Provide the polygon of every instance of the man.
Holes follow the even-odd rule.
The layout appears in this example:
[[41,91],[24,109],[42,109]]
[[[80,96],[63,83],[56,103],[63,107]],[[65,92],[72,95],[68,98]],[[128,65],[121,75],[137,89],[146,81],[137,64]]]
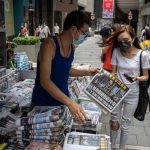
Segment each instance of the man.
[[41,27],[39,35],[41,39],[41,42],[45,41],[43,40],[46,39],[49,35],[50,37],[50,33],[51,34],[48,26],[44,23],[43,23]]
[[56,23],[54,27],[54,34],[57,35],[59,34],[59,31],[60,29],[57,23]]
[[33,105],[48,106],[55,106],[66,105],[69,109],[73,117],[77,120],[81,122],[85,122],[86,116],[81,106],[74,101],[69,97],[68,85],[67,81],[69,76],[76,76],[93,75],[99,70],[91,68],[90,68],[86,70],[78,70],[75,68],[71,68],[74,56],[74,48],[73,43],[77,41],[80,41],[80,38],[88,32],[89,23],[88,20],[86,13],[79,11],[74,11],[67,15],[67,16],[64,22],[64,27],[63,32],[58,35],[60,36],[55,36],[51,38],[49,37],[44,41],[39,52],[37,64],[37,73],[34,90],[33,88],[32,103]]

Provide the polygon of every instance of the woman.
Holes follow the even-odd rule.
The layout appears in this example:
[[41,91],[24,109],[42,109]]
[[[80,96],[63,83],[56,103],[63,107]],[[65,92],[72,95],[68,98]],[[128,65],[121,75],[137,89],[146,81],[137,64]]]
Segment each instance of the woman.
[[[112,113],[111,116],[110,126],[111,130],[110,131],[112,147],[113,148],[115,149],[116,145],[116,140],[119,128],[120,128],[121,132],[120,137],[120,142],[119,144],[120,150],[124,150],[127,142],[128,136],[128,132],[130,124],[138,103],[139,91],[139,81],[144,81],[148,80],[148,72],[149,64],[148,57],[146,52],[142,52],[142,70],[143,74],[144,75],[140,76],[140,55],[142,50],[141,49],[137,38],[132,27],[128,25],[122,25],[120,29],[113,35],[111,40],[113,40],[115,44],[115,49],[114,49],[111,62],[112,66],[112,73],[117,76],[120,80],[128,86],[131,90],[129,93],[117,107]],[[130,79],[129,81],[127,77],[126,79],[126,75],[131,77],[131,81]]]
[[48,106],[55,106],[66,105],[69,109],[73,117],[77,120],[81,122],[85,122],[86,116],[83,110],[80,105],[79,105],[69,97],[68,85],[67,81],[69,76],[75,76],[94,75],[97,71],[97,69],[90,68],[87,70],[78,70],[74,68],[71,67],[72,62],[74,57],[74,51],[73,42],[76,41],[80,41],[80,37],[88,31],[88,19],[87,15],[83,12],[79,11],[75,11],[73,12],[69,13],[64,22],[64,31],[57,36],[51,37],[53,38],[48,37],[43,43],[40,50],[38,57],[37,64],[37,73],[34,90],[33,88],[32,103],[33,105]]

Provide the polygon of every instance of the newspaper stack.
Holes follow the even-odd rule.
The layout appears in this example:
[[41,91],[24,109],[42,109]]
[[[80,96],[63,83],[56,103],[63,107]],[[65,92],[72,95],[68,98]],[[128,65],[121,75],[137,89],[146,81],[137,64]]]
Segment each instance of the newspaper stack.
[[16,62],[17,66],[17,69],[20,70],[28,70],[29,68],[29,64],[28,60],[29,62],[28,57],[26,53],[27,52],[18,52],[14,54],[14,58]]
[[110,137],[106,135],[90,134],[83,133],[77,132],[71,132],[73,133],[68,133],[66,136],[64,144],[63,150],[111,150]]
[[29,142],[34,140],[35,141],[42,141],[48,143],[52,146],[56,146],[61,144],[63,142],[64,138],[64,131],[67,121],[67,111],[65,107],[64,106],[56,107],[38,106],[37,106],[30,112],[29,112],[27,117],[21,118],[16,121],[16,125],[18,126],[18,130],[16,132],[18,139],[20,142],[29,141]]
[[41,150],[39,149],[44,150],[63,150],[61,146],[55,147],[55,149],[51,148],[49,144],[42,142],[37,141],[39,142],[36,141],[34,141],[30,143],[25,149],[26,150]]
[[30,105],[31,103],[32,94],[34,83],[35,80],[31,79],[27,79],[23,81],[21,81],[19,82],[14,85],[11,89],[6,89],[8,90],[2,91],[4,92],[0,94],[3,95],[7,96],[6,97],[4,101],[6,102],[15,103],[19,104],[19,107],[24,107],[22,106]]
[[2,92],[8,88],[12,87],[17,81],[18,83],[19,74],[14,70],[2,68],[1,70],[0,68],[0,92]]
[[85,124],[81,124],[77,122],[74,121],[72,126],[72,130],[74,130],[82,132],[91,133],[96,133],[98,128],[99,128],[100,124],[101,111],[101,110],[97,104],[92,101],[90,101],[90,99],[83,93],[81,93],[80,98],[79,96],[78,102],[82,107],[84,110],[88,119]]

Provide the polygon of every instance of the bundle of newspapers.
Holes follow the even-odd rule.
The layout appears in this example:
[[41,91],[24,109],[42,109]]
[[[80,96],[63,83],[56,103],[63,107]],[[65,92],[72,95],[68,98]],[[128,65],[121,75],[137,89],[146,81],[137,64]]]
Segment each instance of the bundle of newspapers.
[[0,94],[4,96],[5,96],[5,97],[2,102],[5,103],[11,103],[18,104],[20,108],[21,107],[24,106],[29,105],[31,104],[31,100],[33,88],[35,80],[31,79],[26,79],[23,81],[21,81],[15,84],[13,87],[9,88],[1,93]]
[[72,125],[72,131],[77,131],[89,133],[93,133],[96,134],[98,129],[99,130],[100,130],[99,128],[100,124],[101,110],[99,106],[94,102],[89,99],[89,97],[87,97],[82,91],[79,97],[78,102],[84,110],[87,118],[87,120],[85,124],[80,124],[80,123],[75,121],[75,119]]
[[34,141],[30,143],[25,149],[26,150],[63,150],[62,146],[59,146],[61,145],[54,147],[56,148],[51,147],[48,143],[36,141]]
[[89,134],[77,132],[72,132],[67,134],[65,140],[63,150],[111,150],[110,137],[106,135],[93,134]]
[[51,147],[55,147],[62,144],[64,139],[64,131],[66,127],[68,120],[68,109],[64,106],[53,107],[43,106],[36,106],[32,111],[28,113],[27,117],[25,117],[21,118],[16,121],[16,126],[17,124],[18,129],[16,132],[18,140],[21,143],[25,141],[28,141],[29,143],[32,141],[38,141],[48,143]]

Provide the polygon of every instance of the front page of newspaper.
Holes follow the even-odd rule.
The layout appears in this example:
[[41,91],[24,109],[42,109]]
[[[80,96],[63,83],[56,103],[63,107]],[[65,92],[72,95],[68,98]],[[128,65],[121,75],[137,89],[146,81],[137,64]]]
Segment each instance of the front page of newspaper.
[[104,110],[111,112],[115,109],[117,105],[121,102],[128,93],[129,92],[129,88],[117,78],[112,74],[108,72],[101,69],[99,73],[95,75],[91,81],[86,87],[84,91],[86,94],[98,103],[104,108]]

